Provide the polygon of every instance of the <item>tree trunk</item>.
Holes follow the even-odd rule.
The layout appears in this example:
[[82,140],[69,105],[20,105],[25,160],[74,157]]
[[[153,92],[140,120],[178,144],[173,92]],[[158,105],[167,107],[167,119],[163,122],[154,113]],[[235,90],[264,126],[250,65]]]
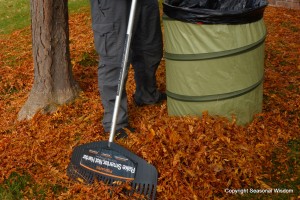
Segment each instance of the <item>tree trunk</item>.
[[26,103],[19,112],[18,120],[31,119],[39,110],[46,113],[55,111],[57,106],[73,100],[78,96],[80,89],[78,85],[75,81],[72,74],[72,69],[70,60],[69,41],[68,14],[68,0],[31,0],[32,35],[34,70],[34,83]]

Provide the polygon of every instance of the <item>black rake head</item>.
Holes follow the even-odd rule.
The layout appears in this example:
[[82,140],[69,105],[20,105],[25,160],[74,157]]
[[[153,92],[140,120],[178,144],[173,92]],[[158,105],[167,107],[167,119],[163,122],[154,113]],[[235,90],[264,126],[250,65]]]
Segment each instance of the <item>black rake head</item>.
[[117,186],[121,182],[128,182],[132,188],[125,193],[130,196],[135,193],[144,195],[145,199],[155,199],[156,193],[158,173],[155,167],[130,151],[119,145],[114,143],[110,143],[107,141],[101,141],[86,144],[76,147],[73,152],[70,163],[67,169],[67,175],[72,179],[83,183],[90,184],[94,183],[94,181],[100,181],[112,186]]

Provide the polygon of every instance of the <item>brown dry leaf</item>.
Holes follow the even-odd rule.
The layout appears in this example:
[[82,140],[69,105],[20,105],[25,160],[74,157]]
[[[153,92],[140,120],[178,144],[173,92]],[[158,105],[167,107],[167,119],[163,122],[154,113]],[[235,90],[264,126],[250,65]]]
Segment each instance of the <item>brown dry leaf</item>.
[[271,189],[272,187],[268,185],[264,182],[260,180],[256,179],[258,180],[256,180],[263,190],[264,189]]
[[155,136],[155,131],[152,129],[150,129],[150,132],[147,137],[150,139],[148,140],[153,140]]
[[182,157],[182,153],[181,152],[177,152],[179,153],[176,153],[173,159],[172,165],[173,165],[174,168],[179,162],[180,164],[180,158]]

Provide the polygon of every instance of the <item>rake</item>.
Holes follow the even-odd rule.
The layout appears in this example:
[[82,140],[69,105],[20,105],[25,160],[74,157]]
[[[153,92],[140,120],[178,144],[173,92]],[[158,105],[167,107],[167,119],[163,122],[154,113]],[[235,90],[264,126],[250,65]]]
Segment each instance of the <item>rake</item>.
[[137,0],[132,0],[126,36],[122,61],[122,68],[120,74],[117,93],[115,103],[110,134],[108,141],[99,141],[81,145],[74,148],[67,170],[67,175],[72,179],[91,184],[95,181],[102,181],[113,186],[117,182],[130,182],[132,190],[127,194],[131,195],[135,192],[143,195],[148,199],[155,199],[157,183],[158,173],[155,167],[146,161],[125,148],[115,143],[114,144],[114,139],[116,128],[116,123],[120,105],[120,101],[125,79],[129,55],[132,33],[133,25],[135,14]]

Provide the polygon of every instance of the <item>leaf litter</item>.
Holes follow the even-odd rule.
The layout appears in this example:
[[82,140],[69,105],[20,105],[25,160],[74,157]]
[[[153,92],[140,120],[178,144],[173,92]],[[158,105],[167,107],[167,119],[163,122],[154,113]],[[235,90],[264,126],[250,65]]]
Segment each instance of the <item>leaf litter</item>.
[[[135,129],[137,133],[129,135],[129,139],[117,142],[154,165],[159,171],[157,199],[227,199],[235,196],[225,193],[225,188],[266,188],[270,187],[263,179],[271,176],[272,160],[272,152],[278,148],[284,148],[288,142],[294,139],[299,139],[300,109],[300,12],[283,8],[267,7],[264,18],[268,31],[266,45],[263,112],[255,116],[253,122],[245,126],[238,126],[235,122],[234,115],[231,120],[221,117],[211,116],[205,111],[201,117],[172,117],[167,115],[167,103],[142,107],[135,106],[132,97],[135,88],[134,79],[134,71],[130,69],[126,88],[128,96],[130,123]],[[86,55],[96,63],[98,59],[94,49],[89,12],[70,15],[70,44],[73,73],[83,92],[74,102],[61,106],[55,113],[43,115],[39,113],[30,121],[17,122],[17,113],[26,100],[33,82],[33,68],[30,31],[29,27],[15,32],[0,41],[2,49],[0,49],[0,113],[1,117],[0,126],[0,183],[4,182],[13,172],[25,172],[30,174],[35,182],[43,186],[50,185],[58,185],[67,189],[57,193],[50,189],[46,190],[46,199],[133,199],[125,196],[123,191],[131,188],[127,184],[112,188],[102,183],[87,185],[71,181],[65,173],[74,147],[80,144],[109,139],[101,124],[103,109],[97,87],[97,65],[82,65]],[[158,86],[161,90],[165,90],[165,64],[163,60],[157,73]],[[278,157],[284,163],[288,157],[283,151]]]

